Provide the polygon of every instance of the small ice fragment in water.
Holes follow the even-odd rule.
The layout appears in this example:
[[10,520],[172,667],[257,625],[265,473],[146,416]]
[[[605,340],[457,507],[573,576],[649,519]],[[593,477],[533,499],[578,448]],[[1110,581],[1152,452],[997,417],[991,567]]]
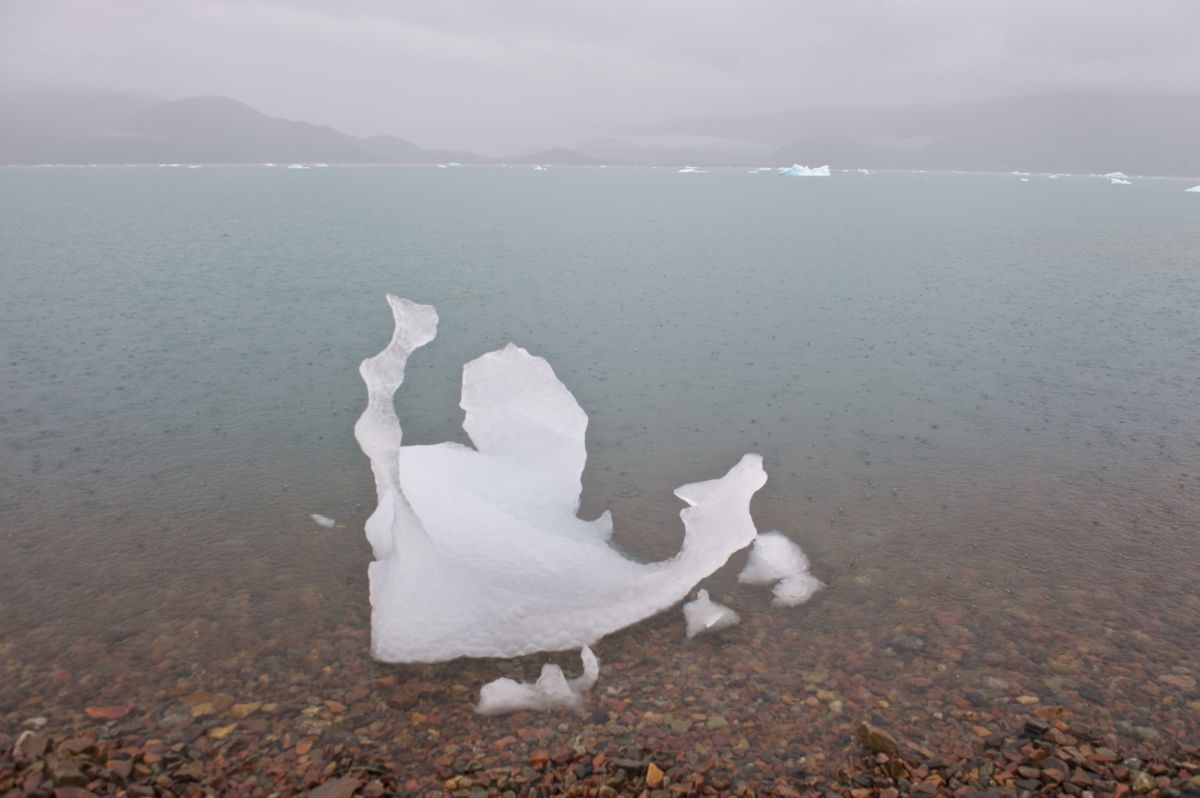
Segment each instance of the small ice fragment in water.
[[695,600],[685,603],[683,607],[687,628],[687,635],[689,639],[699,634],[707,632],[714,632],[737,624],[741,619],[733,609],[711,600],[707,590],[701,588]]
[[788,576],[778,582],[772,590],[775,597],[773,603],[780,606],[797,606],[806,602],[819,590],[824,586],[822,582],[810,573],[802,573]]
[[588,418],[547,362],[512,344],[467,363],[463,371],[464,428],[475,448],[453,443],[405,446],[392,397],[404,379],[408,355],[435,338],[438,320],[435,308],[388,295],[396,326],[388,347],[359,366],[368,390],[368,404],[354,430],[375,476],[378,504],[365,526],[375,556],[368,569],[373,656],[387,662],[434,662],[465,656],[504,657],[582,647],[676,604],[698,583],[756,538],[749,500],[766,481],[761,455],[747,454],[721,478],[682,486],[674,491],[688,506],[679,513],[686,532],[680,553],[667,561],[645,564],[630,560],[608,544],[614,530],[608,512],[589,522],[578,517]]
[[1200,185],[1185,189],[1185,192],[1192,193],[1200,193]]
[[738,578],[739,582],[751,584],[761,584],[777,582],[773,590],[775,596],[774,603],[781,606],[796,606],[809,600],[823,585],[818,579],[809,573],[809,562],[807,557],[797,545],[778,531],[770,531],[758,535],[751,549],[746,565]]
[[826,165],[811,168],[800,164],[795,164],[791,167],[783,168],[778,171],[779,176],[806,176],[817,177],[824,176],[826,177],[831,176],[830,167]]
[[1101,176],[1111,179],[1125,179],[1129,176],[1119,170],[1114,172],[1106,173]]
[[316,524],[326,528],[334,528],[336,525],[336,520],[320,514],[314,513],[309,516]]
[[598,678],[599,666],[597,658],[589,647],[584,647],[581,652],[584,673],[579,677],[568,680],[557,665],[545,664],[537,681],[532,684],[524,683],[505,677],[497,679],[483,686],[480,691],[480,702],[474,707],[478,714],[493,715],[528,709],[536,711],[553,710],[581,710],[583,705],[583,694],[590,690]]
[[1127,185],[1131,184],[1131,181],[1121,178],[1110,178],[1110,184],[1119,185]]

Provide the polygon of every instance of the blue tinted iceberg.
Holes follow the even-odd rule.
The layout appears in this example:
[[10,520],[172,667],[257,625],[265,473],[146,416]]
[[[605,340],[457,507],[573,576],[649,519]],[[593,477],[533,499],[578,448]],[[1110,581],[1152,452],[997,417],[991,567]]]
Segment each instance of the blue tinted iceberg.
[[782,168],[777,173],[782,176],[789,176],[826,177],[831,176],[830,167],[826,165],[812,168],[795,163],[792,167]]
[[679,487],[674,493],[688,505],[680,514],[685,532],[681,552],[667,561],[645,564],[627,558],[609,545],[613,527],[608,512],[591,521],[578,518],[588,418],[545,360],[511,344],[464,365],[461,406],[465,413],[464,428],[474,447],[451,443],[405,446],[392,398],[404,379],[408,355],[435,338],[438,320],[435,308],[388,295],[396,327],[388,347],[359,366],[368,390],[368,406],[354,426],[356,438],[372,464],[378,503],[365,527],[375,557],[369,569],[372,656],[390,662],[442,661],[463,656],[504,657],[581,647],[678,603],[701,580],[754,540],[757,533],[749,511],[750,498],[767,480],[760,456],[748,453],[721,478]]

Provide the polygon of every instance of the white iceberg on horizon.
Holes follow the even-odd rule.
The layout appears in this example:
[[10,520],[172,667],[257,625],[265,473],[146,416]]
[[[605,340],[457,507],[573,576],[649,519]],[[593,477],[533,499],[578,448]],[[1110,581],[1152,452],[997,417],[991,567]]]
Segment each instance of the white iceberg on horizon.
[[686,626],[686,634],[689,639],[701,633],[713,632],[733,626],[740,622],[740,616],[732,609],[710,599],[708,590],[700,589],[695,600],[683,604]]
[[690,166],[686,166],[678,170],[677,169],[678,173],[707,173],[707,170],[700,169]]
[[674,491],[688,506],[679,513],[686,531],[680,553],[667,561],[645,564],[630,560],[609,545],[613,527],[608,512],[589,522],[578,518],[588,418],[545,360],[511,344],[464,365],[462,391],[463,427],[475,448],[454,443],[404,446],[392,396],[404,380],[408,355],[435,338],[438,320],[435,308],[387,295],[396,325],[391,341],[381,353],[363,361],[359,370],[368,390],[368,406],[355,424],[355,435],[375,476],[378,505],[365,525],[375,560],[368,566],[373,657],[388,662],[433,662],[464,656],[504,657],[581,647],[676,604],[702,579],[720,568],[734,552],[750,544],[757,534],[749,509],[750,498],[767,481],[759,454],[747,454],[720,479],[685,485]]
[[1110,184],[1119,185],[1130,185],[1131,181],[1121,178],[1115,178],[1109,178]]
[[594,686],[599,674],[599,662],[590,647],[584,647],[581,652],[584,673],[579,677],[567,680],[561,668],[553,664],[544,664],[539,677],[534,684],[518,682],[505,676],[484,685],[480,691],[480,702],[474,706],[478,714],[493,715],[522,710],[544,711],[549,710],[580,710],[583,706],[583,695]]
[[1190,193],[1200,193],[1200,185],[1185,189],[1185,192]]
[[778,169],[778,174],[782,176],[795,176],[826,177],[831,176],[830,167],[826,165],[811,168],[800,164],[795,164],[791,167]]
[[287,169],[294,170],[306,170],[310,168],[306,165],[298,163],[288,164]]
[[1120,171],[1113,172],[1102,174],[1102,177],[1113,179],[1127,179],[1128,175]]

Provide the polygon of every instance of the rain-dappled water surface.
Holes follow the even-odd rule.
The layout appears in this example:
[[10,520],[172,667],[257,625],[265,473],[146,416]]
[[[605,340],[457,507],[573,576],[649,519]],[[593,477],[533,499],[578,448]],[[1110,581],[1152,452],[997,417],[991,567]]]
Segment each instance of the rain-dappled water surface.
[[[407,444],[463,438],[457,388],[462,363],[511,340],[547,358],[591,417],[583,515],[612,508],[619,544],[642,559],[671,556],[681,536],[674,486],[723,474],[745,450],[763,453],[770,480],[753,503],[760,529],[779,528],[805,547],[829,589],[801,609],[769,609],[765,590],[736,585],[732,568],[709,583],[745,621],[715,640],[684,642],[681,613],[665,613],[598,646],[611,696],[696,708],[718,702],[733,725],[749,691],[799,695],[795,706],[825,718],[911,710],[928,719],[929,691],[980,691],[993,708],[1021,693],[1099,714],[1090,721],[1182,734],[1194,731],[1200,651],[1200,401],[1200,200],[1176,180],[1018,179],[1007,175],[877,174],[798,180],[735,170],[338,168],[303,170],[232,168],[2,169],[0,184],[0,651],[7,663],[0,710],[16,721],[45,704],[116,700],[134,684],[167,700],[185,682],[281,683],[334,661],[367,680],[393,670],[367,663],[366,546],[361,527],[374,502],[370,471],[351,434],[365,395],[355,367],[389,338],[388,291],[439,307],[440,337],[414,356],[396,400]],[[469,691],[498,673],[497,662],[472,662],[397,672],[432,686],[412,700],[469,716]],[[800,701],[838,671],[858,680],[815,708]],[[746,685],[712,689],[735,660]],[[307,519],[316,511],[345,525],[326,531]]]

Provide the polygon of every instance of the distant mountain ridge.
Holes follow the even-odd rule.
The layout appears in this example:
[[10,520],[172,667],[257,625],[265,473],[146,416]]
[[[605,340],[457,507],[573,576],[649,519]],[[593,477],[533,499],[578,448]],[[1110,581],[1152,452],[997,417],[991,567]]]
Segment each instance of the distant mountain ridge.
[[162,103],[113,93],[0,93],[0,164],[262,163],[266,162],[530,164],[571,165],[615,164],[733,166],[828,164],[836,168],[1027,171],[1200,176],[1200,96],[1129,96],[1077,93],[1002,98],[967,102],[864,109],[792,109],[752,114],[723,114],[663,122],[588,144],[585,152],[559,147],[500,160],[469,152],[428,149],[392,135],[354,137],[327,126],[270,117],[238,101],[221,97],[198,97]]
[[647,128],[647,134],[689,134],[736,141],[755,140],[766,148],[768,162],[779,164],[800,163],[885,169],[905,169],[1103,173],[1120,169],[1130,174],[1200,176],[1200,95],[1127,95],[1075,92],[987,99],[967,102],[856,109],[804,109],[755,114],[728,114],[679,120]]
[[222,97],[199,97],[167,102],[152,102],[122,95],[63,95],[16,95],[0,98],[0,162],[14,164],[69,163],[135,164],[140,163],[200,163],[204,164],[290,162],[362,163],[435,163],[439,162],[488,163],[490,159],[469,152],[429,150],[394,136],[353,137],[331,127],[270,117],[238,101]]

